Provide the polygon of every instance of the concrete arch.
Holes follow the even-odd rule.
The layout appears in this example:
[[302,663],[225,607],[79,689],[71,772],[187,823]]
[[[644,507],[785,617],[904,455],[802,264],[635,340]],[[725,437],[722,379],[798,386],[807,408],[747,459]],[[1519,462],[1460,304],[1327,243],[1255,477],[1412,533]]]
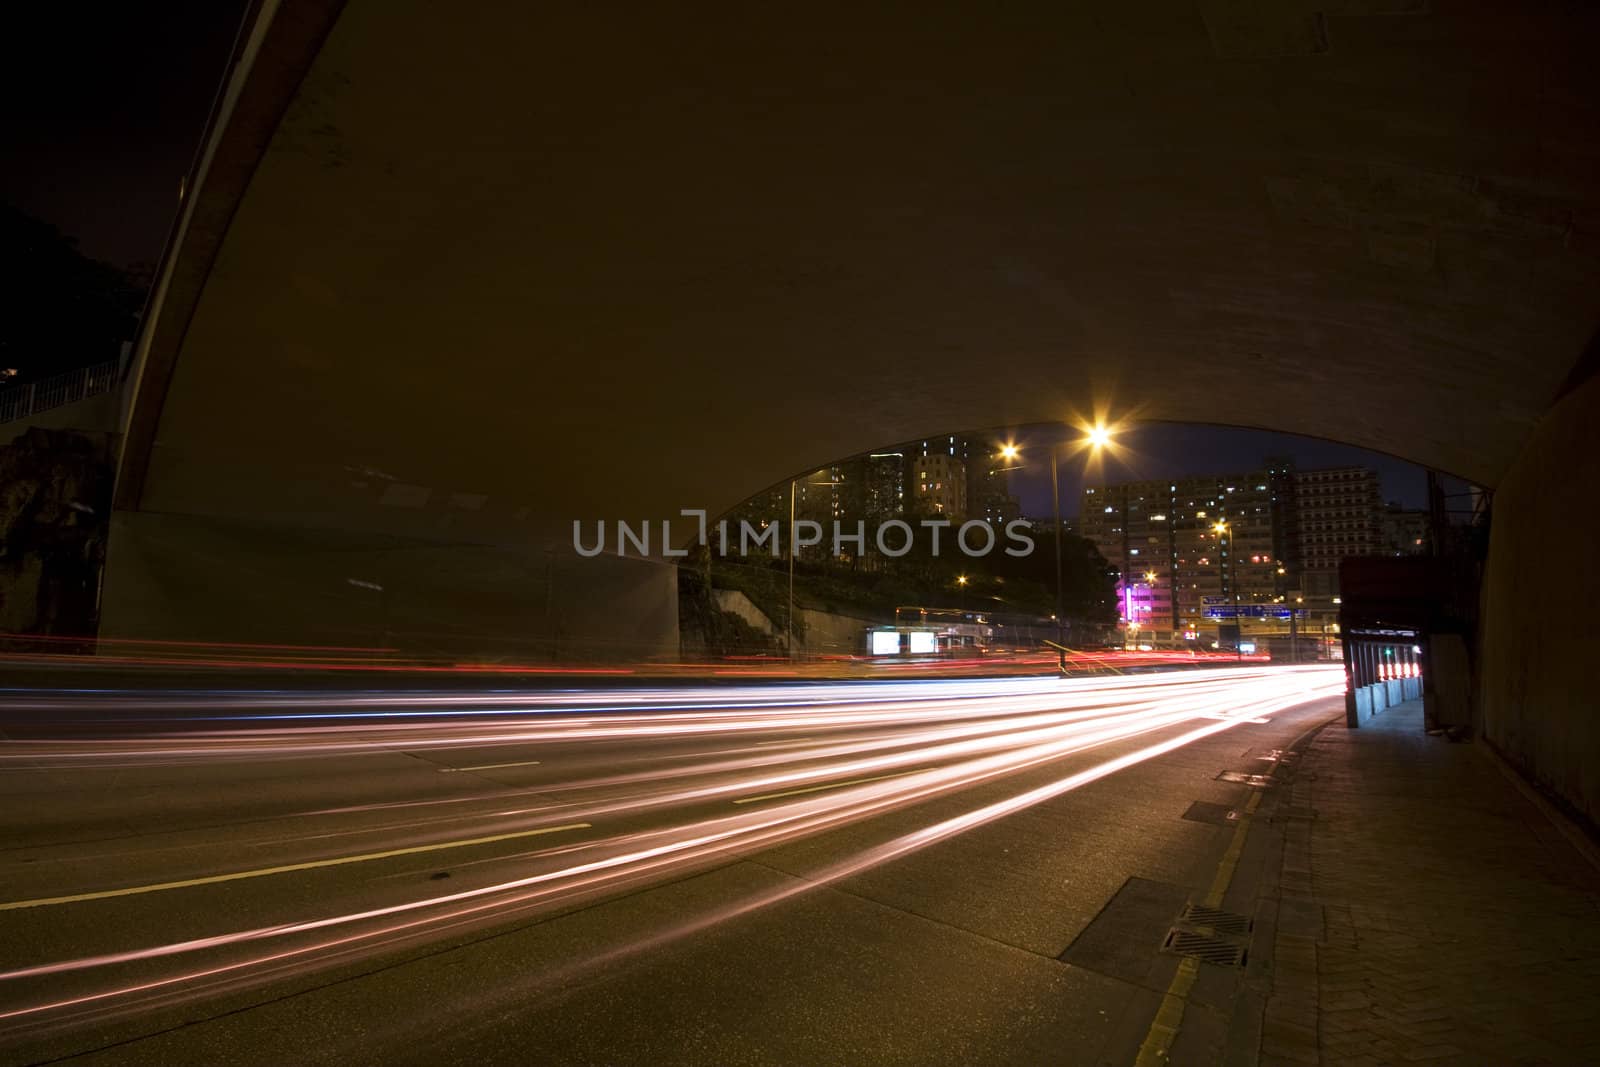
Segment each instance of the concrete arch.
[[[520,502],[561,516],[627,508],[658,515],[697,500],[715,509],[806,463],[949,425],[1048,421],[1100,399],[1157,420],[1218,421],[1348,440],[1493,484],[1559,386],[1600,314],[1592,240],[1577,224],[1596,209],[1582,150],[1525,130],[1529,107],[1579,107],[1550,86],[1584,84],[1576,15],[1331,17],[1325,53],[1255,57],[1276,23],[1206,19],[1180,4],[1150,23],[1061,11],[1018,22],[957,10],[769,24],[751,15],[697,27],[639,11],[632,19],[485,8],[444,17],[431,4],[285,4],[276,7],[218,138],[238,156],[216,193],[237,198],[187,237],[178,266],[203,270],[180,336],[169,341],[170,384],[141,395],[125,469],[124,507],[326,517],[346,504],[309,484],[329,466],[367,465],[414,484]],[[1492,48],[1494,35],[1513,30],[1527,49]],[[1429,59],[1426,92],[1411,73],[1418,53]],[[1486,105],[1469,115],[1456,94]]]
[[[554,555],[572,518],[667,516],[688,505],[716,511],[809,464],[948,426],[1046,422],[1101,401],[1148,419],[1220,422],[1327,437],[1405,457],[1529,500],[1528,528],[1497,543],[1547,544],[1560,518],[1531,487],[1562,469],[1593,520],[1595,466],[1571,458],[1594,443],[1595,386],[1578,358],[1600,319],[1600,170],[1587,133],[1600,119],[1600,83],[1590,53],[1600,14],[1581,5],[1263,4],[1230,1],[992,9],[953,5],[792,12],[486,4],[443,7],[418,0],[286,0],[262,4],[225,99],[143,344],[122,464],[103,619],[109,630],[254,634],[321,621],[313,609],[254,610],[312,582],[318,593],[383,562],[400,578],[437,560],[478,557],[456,616],[587,632],[621,613],[666,622],[671,568],[578,572]],[[1490,601],[1505,607],[1484,709],[1575,697],[1528,675],[1514,590],[1528,563],[1491,559]],[[565,583],[621,607],[591,618],[523,610]],[[1558,752],[1594,745],[1594,731],[1545,745],[1559,786],[1600,811]],[[652,622],[626,634],[626,652],[671,645]],[[1591,597],[1598,579],[1586,556],[1572,577]]]

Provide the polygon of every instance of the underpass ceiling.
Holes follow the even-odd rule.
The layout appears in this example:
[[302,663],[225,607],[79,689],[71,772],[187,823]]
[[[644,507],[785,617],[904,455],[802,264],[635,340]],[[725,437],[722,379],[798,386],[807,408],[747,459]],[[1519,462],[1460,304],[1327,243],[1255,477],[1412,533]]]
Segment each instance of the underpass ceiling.
[[236,204],[180,342],[170,387],[139,398],[159,419],[139,506],[156,511],[278,516],[410,530],[443,505],[465,523],[663,515],[691,505],[720,510],[791,474],[857,451],[953,428],[1047,421],[1087,411],[1295,431],[1377,449],[1493,486],[1600,322],[1600,114],[1591,48],[1600,18],[1583,5],[1383,2],[1042,5],[1030,13],[928,4],[902,10],[642,12],[356,0],[344,6]]

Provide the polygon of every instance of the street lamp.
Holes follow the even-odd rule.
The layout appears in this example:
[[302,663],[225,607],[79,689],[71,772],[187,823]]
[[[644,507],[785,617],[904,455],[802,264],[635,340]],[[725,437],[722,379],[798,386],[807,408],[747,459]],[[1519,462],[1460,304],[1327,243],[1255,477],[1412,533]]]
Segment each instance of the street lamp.
[[[1144,572],[1143,576],[1149,593],[1149,605],[1146,610],[1152,617],[1154,614],[1156,584],[1158,577],[1157,573],[1152,570]],[[1175,610],[1169,610],[1169,615],[1172,616],[1173,625],[1176,626]]]
[[[1059,477],[1059,442],[1050,445],[1050,470],[1054,524],[1054,547],[1056,582],[1056,613],[1053,617],[1056,624],[1056,646],[1060,649],[1064,647],[1064,594],[1062,552],[1063,521],[1061,511]],[[1100,423],[1084,428],[1085,436],[1082,443],[1096,454],[1111,443],[1114,431]],[[1008,442],[999,449],[998,456],[1004,460],[1019,460],[1022,450],[1013,443]],[[1013,470],[1025,465],[1019,463],[1015,466],[998,469]],[[1064,650],[1062,656],[1063,670],[1065,665]],[[1119,579],[1124,575],[1119,567]]]
[[[1059,651],[1064,645],[1064,604],[1062,558],[1062,522],[1059,489],[1058,462],[1059,445],[1051,444],[1050,449],[1050,461],[1053,509],[1055,530],[1054,535],[1054,546],[1056,581],[1056,613],[1052,617],[1056,624],[1056,644]],[[1013,443],[1008,442],[1001,447],[998,454],[1003,460],[1018,460],[1021,456],[1021,449]],[[1014,470],[1026,465],[1018,462],[1015,466],[998,468],[998,470]],[[1064,650],[1060,659],[1065,670]]]
[[1240,608],[1237,567],[1236,566],[1230,579],[1227,573],[1226,556],[1226,543],[1224,538],[1229,528],[1228,522],[1219,519],[1212,527],[1218,537],[1219,557],[1219,580],[1232,586],[1233,605],[1236,611],[1234,615],[1236,659],[1242,661],[1242,643],[1243,629]]

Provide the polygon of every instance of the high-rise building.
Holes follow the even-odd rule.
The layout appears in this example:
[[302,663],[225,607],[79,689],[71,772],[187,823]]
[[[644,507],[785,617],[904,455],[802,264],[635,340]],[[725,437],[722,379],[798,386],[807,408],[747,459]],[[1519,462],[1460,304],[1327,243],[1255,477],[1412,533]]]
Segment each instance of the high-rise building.
[[1081,532],[1119,572],[1118,594],[1125,622],[1159,637],[1211,628],[1224,621],[1241,620],[1249,630],[1289,609],[1281,603],[1288,567],[1281,548],[1292,540],[1285,528],[1290,510],[1285,507],[1287,465],[1275,463],[1270,468],[1236,475],[1190,477],[1087,487],[1083,492],[1080,515]]
[[1010,471],[1016,463],[1016,458],[1008,459],[997,444],[986,449],[978,448],[968,461],[966,514],[971,518],[985,520],[998,527],[1021,516],[1020,501],[1010,493]]
[[907,455],[902,451],[885,451],[869,455],[851,464],[859,467],[862,490],[862,516],[869,522],[881,522],[904,514],[907,482]]
[[[947,434],[890,447],[823,467],[794,479],[792,485],[794,518],[819,522],[829,531],[834,520],[852,532],[857,521],[865,522],[869,538],[861,555],[870,567],[876,555],[871,534],[877,525],[894,518],[943,516],[957,523],[976,517],[1000,526],[1020,516],[1020,504],[1010,492],[1008,466],[996,445],[980,445],[964,435]],[[788,522],[791,483],[784,483],[749,499],[728,516],[763,523]],[[801,558],[821,558],[831,554],[831,543],[802,550]]]
[[1296,472],[1295,483],[1300,552],[1299,584],[1305,597],[1320,604],[1338,595],[1338,570],[1340,561],[1347,557],[1371,555],[1381,550],[1380,520],[1382,501],[1377,472],[1365,467],[1343,467]]
[[910,476],[911,487],[916,499],[916,511],[921,514],[946,516],[954,521],[966,517],[967,495],[967,456],[955,454],[952,446],[952,452],[930,451],[912,458]]

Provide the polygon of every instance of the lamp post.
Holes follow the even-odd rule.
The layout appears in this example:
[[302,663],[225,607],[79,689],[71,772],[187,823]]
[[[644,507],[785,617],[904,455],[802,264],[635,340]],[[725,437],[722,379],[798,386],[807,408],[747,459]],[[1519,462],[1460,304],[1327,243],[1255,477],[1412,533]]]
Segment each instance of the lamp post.
[[[1154,570],[1144,572],[1144,577],[1149,594],[1150,607],[1149,612],[1153,615],[1157,575]],[[1175,611],[1172,618],[1175,625]]]
[[[797,479],[790,479],[789,521],[787,533],[788,559],[788,590],[786,628],[786,655],[790,660],[794,657],[793,639],[795,556],[796,555],[794,541],[796,512],[795,508]],[[811,485],[837,485],[843,483],[837,480],[804,483]]]
[[1230,525],[1224,520],[1218,520],[1212,528],[1218,536],[1219,564],[1219,580],[1231,587],[1233,604],[1235,610],[1234,619],[1236,633],[1235,644],[1237,660],[1242,662],[1242,635],[1243,631],[1238,589],[1237,568],[1230,577],[1225,561],[1226,551],[1226,536]]
[[[1054,525],[1054,546],[1056,586],[1055,644],[1060,652],[1062,668],[1065,671],[1064,630],[1064,586],[1062,556],[1063,526],[1060,497],[1059,474],[1059,441],[1050,445],[1050,471]],[[1100,423],[1085,429],[1084,442],[1094,454],[1109,445],[1114,431]],[[1000,459],[1013,460],[1020,458],[1020,448],[1009,443],[1002,446],[999,452]],[[1019,463],[1013,466],[997,468],[998,471],[1019,469],[1026,464]],[[1125,575],[1125,559],[1119,570],[1119,577]]]
[[1064,646],[1064,606],[1062,556],[1062,522],[1059,489],[1057,446],[1053,443],[1050,450],[1052,495],[1054,523],[1054,555],[1056,586],[1056,642],[1058,646],[1059,658],[1064,666],[1065,651],[1060,651]]
[[[1050,448],[1050,465],[1054,526],[1054,554],[1056,586],[1056,612],[1054,616],[1056,635],[1055,643],[1059,648],[1064,646],[1064,605],[1062,555],[1062,525],[1058,469],[1058,445],[1052,444]],[[1014,444],[1006,443],[999,451],[999,457],[1004,460],[1016,460],[1020,458],[1020,448]],[[997,472],[1020,469],[1027,464],[1018,463],[1012,466],[996,468]],[[1064,651],[1061,656],[1064,669]]]
[[788,551],[788,588],[786,618],[786,657],[791,660],[794,658],[793,637],[795,550],[794,545],[796,480],[792,478],[790,483],[789,518],[786,540]]
[[1275,586],[1280,592],[1276,599],[1278,603],[1283,603],[1288,611],[1290,646],[1290,659],[1293,664],[1299,662],[1297,609],[1289,605],[1286,584],[1286,571],[1280,559],[1276,568]]

